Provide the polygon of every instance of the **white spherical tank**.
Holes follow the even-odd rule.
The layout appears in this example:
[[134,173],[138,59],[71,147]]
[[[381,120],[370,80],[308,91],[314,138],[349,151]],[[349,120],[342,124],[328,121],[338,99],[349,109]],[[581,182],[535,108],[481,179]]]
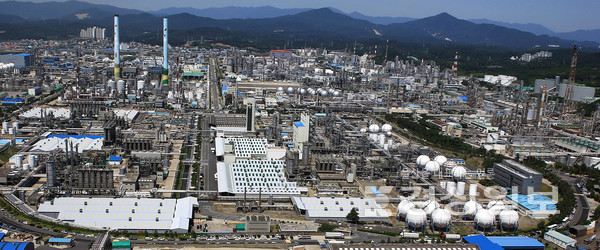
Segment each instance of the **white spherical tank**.
[[321,94],[321,96],[325,96],[324,97],[328,95],[328,92],[324,91],[322,91]]
[[437,201],[433,200],[430,200],[425,203],[424,204],[423,208],[427,215],[431,215],[433,211],[439,208],[440,206],[440,205]]
[[425,155],[422,155],[418,157],[416,161],[417,167],[423,168],[430,160],[429,156]]
[[294,88],[292,87],[288,87],[287,90],[288,93],[293,93],[294,92]]
[[490,210],[486,209],[480,209],[476,214],[474,219],[475,225],[478,230],[486,231],[487,230],[492,230],[494,225],[495,217],[493,213]]
[[407,213],[405,221],[407,227],[413,230],[419,230],[423,229],[426,225],[427,219],[427,215],[425,211],[421,209],[412,208],[407,211]]
[[463,214],[465,218],[469,219],[473,219],[478,211],[482,209],[482,205],[475,201],[472,200],[465,203],[463,209]]
[[384,124],[381,129],[382,131],[382,132],[386,133],[392,131],[392,126],[389,124]]
[[340,96],[340,92],[338,91],[334,91],[333,94],[334,97],[339,97]]
[[412,209],[415,207],[414,203],[408,200],[402,200],[399,204],[397,209],[398,215],[399,220],[403,220],[406,218],[408,210]]
[[501,228],[503,230],[509,231],[517,229],[519,220],[519,215],[517,211],[513,210],[502,210],[498,215]]
[[466,170],[464,167],[460,166],[455,166],[457,167],[452,168],[451,173],[452,173],[452,177],[457,180],[464,180],[466,177]]
[[441,231],[447,231],[449,228],[452,218],[451,219],[451,214],[448,210],[440,208],[434,210],[431,214],[431,219],[432,227]]
[[440,168],[440,164],[438,162],[434,161],[430,161],[425,164],[425,171],[429,172],[430,173],[435,173],[439,172]]
[[374,133],[378,133],[380,128],[377,124],[371,124],[369,127],[369,132]]
[[307,93],[307,91],[306,90],[302,88],[301,90],[300,88],[300,94],[302,95],[306,95]]
[[488,203],[487,208],[488,209],[496,216],[498,216],[501,211],[506,209],[507,207],[507,206],[504,201],[500,200],[495,200]]
[[442,155],[439,155],[435,157],[434,160],[435,161],[439,163],[441,165],[439,166],[443,166],[447,161],[447,158],[446,157]]

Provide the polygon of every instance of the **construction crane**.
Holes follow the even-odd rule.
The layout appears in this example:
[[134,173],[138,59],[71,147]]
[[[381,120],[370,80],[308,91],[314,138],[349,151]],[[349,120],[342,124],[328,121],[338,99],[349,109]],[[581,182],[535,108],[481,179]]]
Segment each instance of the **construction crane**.
[[577,58],[578,54],[577,45],[574,45],[572,54],[572,58],[570,72],[568,82],[565,91],[564,100],[563,111],[563,115],[571,111],[572,101],[574,89],[573,90],[573,85],[575,82],[576,67],[577,63]]

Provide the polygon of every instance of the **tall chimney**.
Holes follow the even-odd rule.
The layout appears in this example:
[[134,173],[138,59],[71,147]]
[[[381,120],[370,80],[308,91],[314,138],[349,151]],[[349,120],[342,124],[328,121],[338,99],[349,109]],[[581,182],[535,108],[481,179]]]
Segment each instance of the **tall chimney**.
[[119,24],[119,16],[115,14],[114,19],[114,75],[115,81],[121,79],[120,62],[120,45]]
[[162,85],[167,85],[169,84],[168,79],[168,21],[167,17],[164,17],[163,20],[163,59],[162,80]]

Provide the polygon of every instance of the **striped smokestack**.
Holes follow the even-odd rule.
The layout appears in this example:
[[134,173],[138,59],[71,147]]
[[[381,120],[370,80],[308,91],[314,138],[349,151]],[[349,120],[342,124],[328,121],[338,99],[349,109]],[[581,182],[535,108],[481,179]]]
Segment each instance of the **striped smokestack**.
[[119,25],[119,16],[115,14],[114,19],[114,76],[115,80],[117,80],[121,79],[120,62],[120,46]]
[[163,66],[162,73],[163,71],[162,79],[162,83],[163,85],[167,85],[169,84],[168,77],[168,20],[165,16],[163,19]]

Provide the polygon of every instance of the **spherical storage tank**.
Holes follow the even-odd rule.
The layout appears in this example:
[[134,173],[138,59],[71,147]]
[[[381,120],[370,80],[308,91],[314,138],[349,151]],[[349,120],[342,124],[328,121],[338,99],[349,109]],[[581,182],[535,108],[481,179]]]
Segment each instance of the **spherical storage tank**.
[[283,87],[278,87],[277,90],[277,92],[283,92],[284,88],[283,90]]
[[466,170],[464,167],[460,166],[455,166],[457,167],[452,168],[451,173],[452,173],[452,177],[457,180],[464,180],[466,177]]
[[424,230],[426,226],[427,216],[426,212],[422,209],[420,209],[412,208],[407,211],[405,222],[406,227],[415,231],[420,230]]
[[494,214],[489,210],[487,209],[480,209],[476,214],[474,220],[476,229],[482,231],[489,231],[493,230],[493,229],[495,218]]
[[302,95],[306,95],[307,93],[306,89],[302,88],[301,90],[300,88],[300,94]]
[[397,210],[398,214],[398,218],[399,220],[403,220],[406,218],[408,210],[411,209],[413,209],[415,207],[414,203],[408,200],[402,200],[399,204]]
[[386,133],[392,131],[392,126],[389,124],[384,124],[381,129],[382,129],[382,132]]
[[321,96],[327,96],[328,94],[328,92],[326,91],[322,91],[321,94]]
[[482,209],[482,205],[475,201],[472,200],[465,203],[463,209],[463,214],[465,218],[466,219],[473,219],[478,211]]
[[294,92],[294,88],[292,87],[288,87],[287,90],[288,93],[293,93]]
[[495,200],[488,203],[487,208],[488,209],[495,215],[493,216],[498,216],[501,211],[506,209],[507,207],[504,201],[500,200]]
[[431,225],[434,230],[438,230],[447,232],[450,228],[451,219],[451,215],[449,211],[445,209],[439,208],[433,211],[431,215],[431,221],[432,225]]
[[429,172],[430,173],[434,173],[439,172],[440,168],[440,164],[438,162],[434,161],[430,161],[425,164],[425,171]]
[[431,215],[433,211],[439,208],[440,208],[440,204],[436,201],[434,200],[430,200],[425,203],[424,204],[423,208],[427,215]]
[[378,133],[380,128],[379,127],[377,124],[371,124],[369,127],[369,132],[374,133]]
[[439,155],[434,158],[434,161],[438,162],[440,166],[442,166],[447,162],[447,158],[446,157],[442,155]]
[[502,230],[507,231],[517,230],[518,226],[519,218],[519,214],[514,210],[502,210],[498,215],[500,223],[500,226]]
[[417,159],[416,161],[417,167],[423,168],[430,160],[429,156],[425,155],[420,155]]
[[340,96],[340,92],[338,91],[334,91],[333,94],[334,97],[336,97]]

